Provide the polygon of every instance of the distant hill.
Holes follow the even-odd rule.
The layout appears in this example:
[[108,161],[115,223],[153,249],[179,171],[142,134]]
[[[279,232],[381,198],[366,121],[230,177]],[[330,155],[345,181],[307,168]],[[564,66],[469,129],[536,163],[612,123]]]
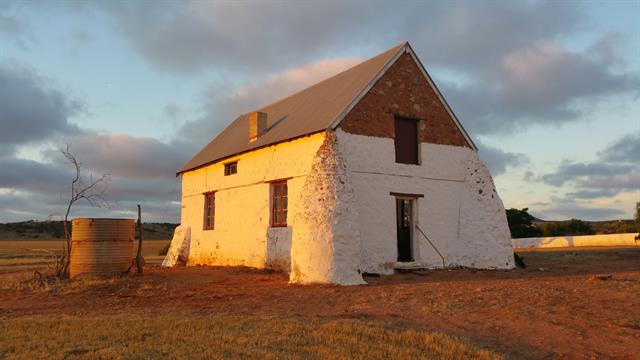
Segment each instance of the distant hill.
[[[0,240],[30,240],[35,239],[39,240],[64,239],[64,230],[62,221],[31,221],[8,223],[0,223]],[[180,224],[164,223],[143,223],[143,239],[154,240],[163,240],[172,238],[175,227]]]
[[[595,234],[605,234],[628,233],[633,233],[638,232],[638,230],[634,220],[628,219],[624,219],[622,220],[589,221],[585,221],[583,222],[589,225]],[[559,225],[567,224],[570,220],[546,220],[536,219],[532,222],[541,229],[552,224]]]

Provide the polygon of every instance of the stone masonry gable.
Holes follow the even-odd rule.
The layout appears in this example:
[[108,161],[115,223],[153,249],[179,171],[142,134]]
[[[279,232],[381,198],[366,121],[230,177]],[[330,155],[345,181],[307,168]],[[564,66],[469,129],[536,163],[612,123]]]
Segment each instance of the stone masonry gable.
[[420,119],[420,138],[422,142],[445,145],[461,146],[471,148],[461,131],[457,127],[436,93],[424,77],[419,67],[409,53],[404,53],[397,60],[386,72],[371,89],[353,108],[346,116],[340,124],[341,129],[349,133],[377,137],[394,138],[394,115]]

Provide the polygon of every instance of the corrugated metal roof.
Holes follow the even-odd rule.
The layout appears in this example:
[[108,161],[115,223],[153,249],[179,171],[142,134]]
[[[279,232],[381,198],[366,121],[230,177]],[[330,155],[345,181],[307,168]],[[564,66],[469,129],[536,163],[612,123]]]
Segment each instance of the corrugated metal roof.
[[253,142],[249,142],[248,115],[243,113],[178,171],[179,174],[220,160],[240,153],[325,130],[331,127],[335,120],[340,117],[360,94],[379,74],[388,63],[409,44],[405,42],[347,70],[290,96],[257,110],[268,114],[268,131]]

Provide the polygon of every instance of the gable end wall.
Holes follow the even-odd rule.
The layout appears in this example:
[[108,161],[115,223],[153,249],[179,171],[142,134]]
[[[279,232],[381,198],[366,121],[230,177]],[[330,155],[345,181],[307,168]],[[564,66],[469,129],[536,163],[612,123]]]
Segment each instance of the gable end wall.
[[387,138],[395,138],[394,119],[396,115],[420,119],[420,136],[421,142],[445,145],[471,147],[468,143],[434,90],[429,84],[423,75],[419,67],[409,53],[404,53],[397,60],[368,92],[345,117],[339,126],[344,131],[353,134]]

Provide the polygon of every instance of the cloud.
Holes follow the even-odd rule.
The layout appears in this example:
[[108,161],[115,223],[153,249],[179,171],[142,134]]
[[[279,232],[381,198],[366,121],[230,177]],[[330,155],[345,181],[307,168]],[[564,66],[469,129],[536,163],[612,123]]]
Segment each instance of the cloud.
[[[624,58],[620,54],[623,38],[616,33],[606,33],[581,50],[570,50],[559,41],[593,27],[581,3],[535,2],[499,4],[488,0],[453,4],[433,2],[396,4],[391,2],[347,3],[325,2],[266,3],[186,1],[178,3],[69,1],[66,9],[104,14],[112,26],[137,54],[159,71],[193,75],[209,71],[223,77],[247,78],[267,76],[309,63],[319,58],[342,57],[365,52],[371,55],[409,39],[427,67],[435,73],[447,73],[465,79],[464,84],[448,83],[445,75],[439,85],[467,128],[474,136],[512,133],[538,124],[553,125],[584,119],[599,102],[609,96],[637,96],[640,88],[640,75],[625,68]],[[214,101],[206,101],[208,124],[212,137],[239,113],[232,103]],[[233,85],[223,84],[215,92],[225,93],[235,90]]]
[[[580,48],[566,46],[566,40],[592,25],[580,4],[537,1],[501,4],[485,1],[458,3],[407,3],[402,6],[390,2],[352,3],[318,2],[278,3],[209,2],[193,1],[179,3],[71,1],[62,6],[49,3],[11,7],[16,15],[1,11],[8,7],[0,3],[0,30],[3,40],[25,41],[29,36],[28,15],[18,10],[40,11],[77,11],[86,20],[85,11],[95,12],[143,59],[161,75],[170,72],[184,79],[215,74],[215,78],[231,80],[211,85],[203,92],[201,113],[194,115],[179,103],[167,105],[162,116],[179,126],[176,138],[169,142],[149,138],[103,133],[77,128],[68,120],[83,110],[83,104],[67,95],[50,80],[23,66],[0,64],[0,159],[12,170],[0,175],[0,181],[16,191],[12,196],[23,196],[24,204],[41,202],[60,185],[66,184],[57,155],[46,143],[71,143],[89,171],[113,173],[111,196],[121,204],[123,213],[137,201],[144,201],[149,211],[160,211],[175,198],[166,195],[174,185],[173,171],[241,113],[247,112],[294,92],[354,64],[358,59],[353,55],[374,55],[405,39],[410,41],[472,136],[506,134],[537,125],[554,125],[587,119],[591,109],[609,97],[637,96],[640,82],[637,72],[629,71],[620,52],[622,38],[609,32]],[[529,179],[542,179],[555,187],[576,186],[568,196],[587,199],[625,191],[637,185],[638,136],[632,135],[600,152],[595,162],[565,161],[553,172],[539,176],[528,172]],[[527,162],[527,156],[480,144],[482,157],[495,175]],[[17,148],[29,144],[43,147],[46,162],[25,163],[14,155]],[[76,39],[86,40],[86,34],[79,32]],[[25,212],[17,203],[12,209]],[[68,29],[83,29],[73,23]],[[94,210],[81,208],[84,214]]]
[[640,162],[640,130],[639,132],[626,135],[602,151],[598,153],[599,157],[604,161],[619,162],[636,163]]
[[356,65],[364,60],[357,57],[343,58],[330,59],[308,64],[279,73],[273,74],[258,81],[251,82],[233,91],[229,98],[232,100],[240,101],[241,105],[258,104],[266,104],[278,100],[283,97],[290,95]]
[[[177,133],[179,134],[177,142],[185,143],[185,147],[191,146],[194,152],[207,143],[220,131],[238,116],[254,110],[287,96],[334,75],[358,63],[361,59],[351,57],[329,59],[303,65],[283,72],[275,73],[258,80],[249,82],[231,91],[228,90],[227,85],[219,86],[212,86],[205,91],[203,96],[207,101],[203,108],[203,115],[197,119],[186,123]],[[197,144],[194,149],[193,144]]]
[[[70,118],[84,109],[83,104],[71,99],[55,86],[52,80],[44,78],[31,69],[23,65],[1,63],[0,68],[0,163],[0,193],[2,200],[2,209],[0,213],[2,220],[23,220],[27,218],[43,219],[64,209],[67,199],[68,188],[73,177],[72,168],[51,144],[71,144],[71,150],[82,163],[83,176],[111,174],[111,183],[105,199],[115,203],[116,208],[112,210],[96,209],[85,203],[78,203],[74,214],[96,215],[115,214],[127,214],[135,209],[135,204],[142,202],[148,219],[174,221],[178,219],[179,208],[174,201],[179,200],[180,188],[176,184],[175,171],[192,156],[191,148],[163,142],[153,138],[107,133],[98,133],[92,130],[80,128],[70,122]],[[41,148],[42,161],[18,157],[16,150],[22,147]]]
[[[133,197],[126,199],[119,199],[123,195],[116,189],[110,188],[105,197],[114,205],[111,209],[94,207],[84,201],[77,202],[72,209],[70,217],[121,217],[136,218],[136,205],[141,203],[143,222],[176,222],[180,217],[180,193],[178,185],[178,190],[173,192],[168,191],[155,193],[151,200],[145,198]],[[48,218],[61,219],[66,209],[66,199],[62,194],[54,193],[30,192],[12,190],[10,191],[0,191],[0,201],[3,205],[0,209],[0,220],[5,221],[23,221],[27,219],[36,219],[43,220]]]
[[79,4],[71,1],[71,7],[82,10],[101,10],[110,17],[114,26],[134,49],[157,68],[183,74],[194,74],[210,69],[264,73],[305,63],[345,44],[344,35],[348,33],[351,39],[362,39],[349,45],[367,44],[375,37],[381,37],[369,31],[377,18],[383,24],[388,13],[380,10],[391,6],[375,3],[368,7],[353,3],[299,2],[294,3],[220,2],[187,1],[175,3],[133,2],[94,2]]
[[5,8],[0,4],[0,43],[7,41],[11,41],[24,50],[31,39],[30,32],[26,25],[15,17],[4,14]]
[[[542,175],[538,179],[549,185],[559,187],[567,183],[574,186],[578,189],[565,195],[570,199],[591,199],[614,196],[621,192],[632,192],[640,190],[640,163],[638,155],[639,148],[640,132],[624,136],[597,153],[597,161],[589,162],[576,162],[568,160],[563,160],[556,170]],[[532,174],[529,179],[537,179]]]
[[578,181],[582,178],[587,177],[611,177],[623,173],[627,173],[632,169],[632,165],[622,164],[617,164],[601,162],[587,163],[578,163],[567,160],[564,160],[554,172],[545,174],[540,178],[545,184],[556,186],[561,186],[570,181]]
[[504,79],[503,84],[509,91],[504,94],[506,102],[513,104],[519,108],[527,108],[531,114],[541,106],[549,106],[559,112],[571,112],[567,107],[571,101],[596,95],[603,95],[633,89],[640,84],[639,79],[635,76],[614,74],[609,69],[609,63],[604,62],[593,56],[569,51],[557,43],[542,43],[506,54],[503,59],[502,66]]
[[406,3],[401,6],[387,2],[354,3],[316,2],[272,3],[214,2],[186,1],[177,3],[129,2],[70,2],[72,8],[103,11],[111,18],[114,26],[138,53],[158,68],[181,73],[197,73],[206,69],[231,69],[250,72],[280,70],[290,66],[297,66],[330,53],[356,48],[375,48],[381,50],[403,40],[411,40],[428,59],[430,64],[451,66],[466,71],[470,69],[481,70],[499,61],[503,54],[518,48],[574,31],[584,25],[584,13],[579,5],[539,2],[497,5],[490,1],[460,3],[453,6],[447,3]]
[[47,163],[40,162],[28,159],[24,159],[13,157],[0,158],[0,168],[3,169],[0,173],[0,188],[13,189],[24,191],[57,192],[63,190],[67,185],[67,180],[71,179],[72,173],[66,168]]
[[486,74],[495,70],[495,65],[500,64],[504,55],[518,49],[574,32],[584,26],[585,18],[583,8],[576,4],[541,2],[498,3],[490,1],[461,2],[454,5],[446,2],[420,4],[399,15],[408,17],[401,22],[406,28],[405,33],[414,35],[406,37],[415,43],[416,50],[424,56],[426,65],[444,66],[467,73]]
[[[81,133],[65,137],[65,142],[69,144],[71,150],[86,169],[102,173],[129,178],[139,178],[143,179],[160,177],[169,178],[174,177],[176,171],[192,156],[186,149],[148,137],[136,137],[122,134],[110,133],[104,134],[87,131]],[[58,164],[66,163],[60,155],[59,151],[54,149],[48,149],[42,152],[48,160]]]
[[[73,176],[71,164],[62,162],[62,154],[51,162],[40,162],[12,157],[0,159],[0,167],[6,170],[0,172],[0,202],[2,206],[0,217],[3,221],[22,220],[30,218],[45,219],[51,214],[62,215],[68,201],[67,193]],[[175,169],[158,177],[139,177],[111,176],[104,198],[112,205],[111,209],[96,208],[83,201],[77,202],[71,216],[112,216],[121,215],[134,216],[135,204],[142,204],[146,221],[176,221],[179,217],[180,186],[180,179],[173,176]],[[100,176],[105,172],[93,165],[93,169],[83,166],[82,174],[85,181],[93,171],[94,176]],[[58,153],[53,150],[48,156],[53,157]]]
[[600,189],[596,190],[581,190],[573,192],[566,193],[567,198],[576,199],[593,199],[606,197],[610,197],[616,195],[619,191],[612,189]]
[[559,204],[555,203],[551,206],[539,211],[533,211],[537,217],[549,220],[554,219],[562,220],[563,219],[576,218],[584,220],[591,220],[612,219],[617,218],[625,214],[625,212],[619,209],[608,207],[597,207],[585,205],[573,202],[564,202]]
[[52,81],[42,78],[32,70],[22,65],[0,63],[0,116],[0,142],[5,146],[22,144],[46,139],[56,133],[73,133],[78,129],[68,119],[83,109],[83,104],[76,100],[69,99],[62,91],[57,89],[52,85]]
[[581,187],[603,189],[616,189],[619,191],[633,191],[640,190],[640,169],[636,169],[626,174],[624,173],[615,174],[608,176],[588,176],[577,181],[577,184]]
[[508,167],[516,167],[528,163],[529,161],[528,157],[521,153],[516,153],[506,152],[495,147],[489,146],[479,141],[475,141],[479,149],[479,154],[481,158],[491,171],[492,175],[496,176],[504,173]]
[[476,81],[469,84],[460,85],[452,83],[443,83],[443,91],[472,133],[481,134],[509,133],[529,127],[535,124],[550,125],[557,125],[568,122],[584,120],[587,113],[600,101],[614,95],[625,96],[637,96],[640,92],[640,75],[630,72],[617,73],[612,70],[614,62],[611,54],[599,56],[597,52],[589,50],[582,53],[570,51],[558,43],[545,42],[518,49],[504,54],[499,63],[475,77]]

